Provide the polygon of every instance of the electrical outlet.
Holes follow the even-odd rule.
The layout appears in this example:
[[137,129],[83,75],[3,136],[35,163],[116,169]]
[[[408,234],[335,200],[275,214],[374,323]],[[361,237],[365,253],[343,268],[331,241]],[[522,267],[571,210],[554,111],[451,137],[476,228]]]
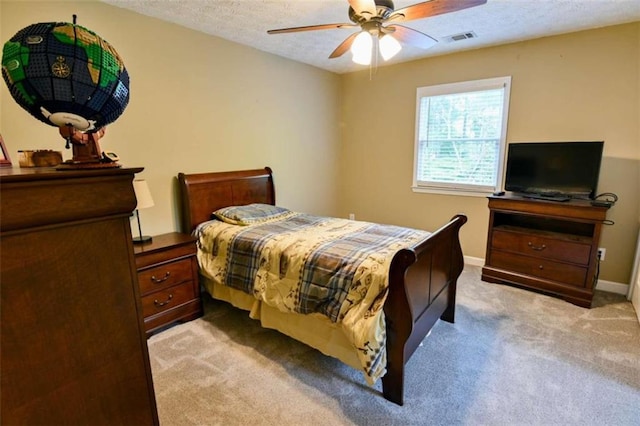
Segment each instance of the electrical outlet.
[[355,214],[353,213],[349,213],[349,219],[351,220],[355,220]]
[[604,261],[605,260],[606,250],[605,248],[598,248],[598,256],[600,261]]

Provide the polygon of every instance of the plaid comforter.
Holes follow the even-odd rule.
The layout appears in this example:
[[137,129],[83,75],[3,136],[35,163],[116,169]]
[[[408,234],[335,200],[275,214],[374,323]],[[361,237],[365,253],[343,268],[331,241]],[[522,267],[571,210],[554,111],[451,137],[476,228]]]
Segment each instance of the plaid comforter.
[[238,226],[215,220],[200,225],[196,231],[198,239],[198,259],[202,272],[216,283],[226,285],[253,295],[263,302],[284,312],[294,312],[302,314],[319,313],[339,324],[347,337],[357,350],[366,379],[371,384],[386,372],[385,322],[382,308],[387,294],[389,267],[394,254],[400,249],[411,247],[425,239],[430,233],[407,228],[296,213],[288,217],[249,226]]

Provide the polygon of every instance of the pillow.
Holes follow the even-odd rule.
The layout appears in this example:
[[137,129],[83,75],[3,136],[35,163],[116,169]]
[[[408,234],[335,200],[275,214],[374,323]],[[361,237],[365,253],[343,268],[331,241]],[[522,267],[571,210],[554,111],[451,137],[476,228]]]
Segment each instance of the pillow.
[[213,212],[212,216],[224,222],[231,224],[244,226],[254,224],[283,219],[295,213],[285,208],[272,205],[256,203],[242,206],[232,206],[219,209]]

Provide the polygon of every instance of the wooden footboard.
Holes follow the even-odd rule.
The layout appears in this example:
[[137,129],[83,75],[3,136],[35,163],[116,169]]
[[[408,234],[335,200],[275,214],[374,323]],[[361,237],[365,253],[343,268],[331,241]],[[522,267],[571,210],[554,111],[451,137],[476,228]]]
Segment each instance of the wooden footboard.
[[[398,251],[392,262],[390,272],[390,289],[384,308],[387,326],[387,373],[382,379],[385,398],[399,405],[403,405],[404,369],[405,364],[439,318],[453,323],[455,311],[456,282],[463,268],[463,259],[459,239],[459,229],[468,220],[464,215],[458,215],[420,244],[412,249]],[[209,220],[212,212],[221,207],[254,203],[275,204],[275,193],[271,168],[263,169],[195,174],[179,174],[178,178],[181,190],[181,219],[183,231],[188,233],[194,230],[198,224]]]
[[465,215],[457,215],[447,224],[435,232],[426,240],[412,250],[401,250],[395,256],[392,262],[390,272],[389,294],[384,307],[387,332],[387,372],[382,379],[384,398],[400,405],[403,405],[404,369],[406,363],[439,318],[454,323],[457,278],[461,274],[464,264],[459,239],[459,230],[467,220]]

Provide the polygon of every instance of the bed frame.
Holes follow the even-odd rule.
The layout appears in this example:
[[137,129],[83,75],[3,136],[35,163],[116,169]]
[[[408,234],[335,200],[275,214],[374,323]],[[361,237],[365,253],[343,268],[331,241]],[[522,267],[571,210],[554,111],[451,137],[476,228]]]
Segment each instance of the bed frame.
[[[439,318],[454,323],[457,279],[463,268],[463,257],[459,240],[459,230],[468,219],[463,215],[456,215],[445,225],[431,234],[429,238],[411,250],[407,249],[400,250],[393,258],[390,269],[389,292],[384,308],[387,331],[387,373],[382,377],[383,393],[385,398],[399,405],[403,405],[404,377],[405,364]],[[183,232],[192,232],[198,224],[210,220],[212,212],[222,207],[255,203],[275,204],[275,192],[271,168],[263,169],[194,174],[179,173],[178,178],[181,191],[181,219]]]

